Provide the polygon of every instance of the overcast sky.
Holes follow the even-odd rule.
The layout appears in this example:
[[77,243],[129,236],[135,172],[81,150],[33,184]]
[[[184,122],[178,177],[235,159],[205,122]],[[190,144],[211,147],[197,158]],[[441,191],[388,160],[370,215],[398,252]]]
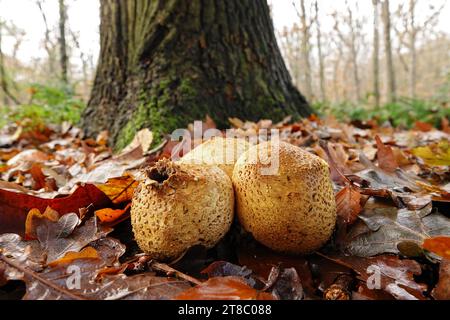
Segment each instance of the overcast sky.
[[[19,58],[24,61],[45,56],[42,44],[45,30],[42,18],[34,0],[0,0],[0,18],[5,21],[11,21],[26,32],[25,40],[19,52]],[[78,34],[81,47],[84,52],[96,56],[99,48],[98,38],[99,12],[99,0],[68,0],[69,8],[69,21],[71,29]],[[290,26],[299,20],[292,0],[268,0],[272,4],[274,21],[276,29],[280,30],[285,26]],[[331,28],[333,21],[329,14],[335,10],[342,11],[345,7],[345,0],[318,0],[322,10],[321,21],[325,32]],[[424,13],[430,4],[437,4],[448,1],[441,18],[439,28],[450,33],[450,0],[421,0],[421,4],[417,11],[419,15]],[[58,16],[58,0],[46,0],[44,3],[47,16],[50,26],[56,27]],[[371,21],[372,17],[372,0],[348,0],[353,4],[358,3],[360,15]],[[5,38],[5,51],[10,52],[13,44],[13,40]],[[407,4],[407,0],[392,0],[392,8],[403,2]]]

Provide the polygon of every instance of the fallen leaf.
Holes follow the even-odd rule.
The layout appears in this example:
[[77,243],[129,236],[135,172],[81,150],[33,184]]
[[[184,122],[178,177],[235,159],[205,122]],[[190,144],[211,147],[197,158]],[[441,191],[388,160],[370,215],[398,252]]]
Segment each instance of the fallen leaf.
[[355,188],[351,186],[346,186],[338,193],[336,195],[337,215],[343,219],[344,223],[349,224],[353,224],[357,219],[359,214],[362,210],[361,201],[361,195],[359,191]]
[[273,268],[287,269],[291,268],[295,269],[305,292],[310,296],[314,295],[315,287],[313,283],[313,278],[308,261],[305,257],[295,257],[274,252],[256,243],[252,243],[250,244],[241,244],[238,250],[238,256],[239,264],[245,266],[264,279],[268,279]]
[[439,281],[436,287],[433,289],[432,294],[433,297],[438,300],[450,300],[450,260],[445,259],[441,262],[439,274]]
[[[12,252],[7,249],[0,254],[0,273],[3,269],[3,276],[8,280],[23,280],[26,285],[26,293],[23,300],[156,300],[168,300],[191,287],[188,282],[165,277],[156,277],[151,272],[128,277],[120,272],[116,274],[109,274],[101,271],[109,269],[125,251],[123,247],[115,241],[104,238],[93,243],[99,258],[93,259],[89,257],[79,257],[73,260],[60,261],[52,267],[48,267],[42,271],[29,266],[26,254],[17,254],[17,250]],[[5,249],[4,236],[0,236],[0,248]],[[74,278],[73,273],[67,270],[78,270],[80,277]],[[115,257],[110,259],[111,254]]]
[[131,175],[126,175],[121,177],[109,179],[105,184],[97,184],[96,186],[109,197],[114,204],[119,204],[125,202],[131,201],[135,190],[138,186],[139,182],[134,179]]
[[30,173],[34,181],[33,188],[34,190],[38,190],[42,189],[46,187],[46,178],[44,174],[40,165],[36,163],[34,163],[31,168],[30,171]]
[[299,277],[295,268],[286,268],[288,269],[283,269],[281,273],[277,275],[273,285],[271,287],[271,293],[280,300],[303,300],[304,296],[303,288]]
[[422,246],[423,248],[440,256],[445,259],[450,259],[450,237],[434,237],[436,238],[425,239]]
[[128,211],[131,207],[131,203],[130,203],[123,209],[114,209],[108,208],[102,209],[95,211],[96,216],[97,216],[102,223],[112,223],[117,221],[123,217]]
[[419,121],[416,121],[415,124],[414,129],[423,132],[429,132],[433,130],[434,129],[432,125],[431,124]]
[[372,208],[363,212],[359,217],[368,227],[368,231],[350,239],[346,249],[351,255],[366,257],[384,253],[389,253],[400,254],[402,246],[410,250],[412,245],[419,248],[426,239],[433,237],[446,236],[450,236],[450,219],[439,213],[431,213],[433,207],[430,205],[421,210],[413,211],[406,209],[398,209],[394,207],[390,207]]
[[36,229],[42,219],[45,219],[52,222],[56,222],[59,220],[60,216],[58,212],[49,207],[47,207],[43,214],[37,209],[33,209],[28,213],[25,224],[25,237],[27,240],[36,239],[37,235],[36,234]]
[[7,165],[13,167],[17,166],[22,163],[26,162],[37,163],[41,163],[49,160],[50,158],[48,155],[40,151],[33,149],[29,150],[26,150],[21,152],[12,158],[7,162]]
[[106,195],[93,185],[87,184],[76,189],[74,193],[67,197],[51,199],[45,199],[30,195],[0,189],[0,234],[5,233],[16,233],[21,235],[25,235],[25,223],[27,215],[31,209],[37,209],[41,212],[44,212],[48,206],[62,215],[69,213],[78,212],[80,208],[87,207],[92,205],[94,209],[97,209],[111,206],[111,202]]
[[371,258],[363,258],[351,256],[346,256],[332,255],[328,257],[333,261],[346,266],[354,270],[358,275],[358,279],[370,285],[375,289],[381,289],[387,292],[399,300],[425,300],[424,292],[427,290],[427,286],[423,284],[419,284],[414,280],[414,276],[419,276],[422,272],[420,264],[413,260],[403,260],[396,256],[390,255],[382,255]]
[[416,156],[423,159],[427,165],[434,166],[450,166],[450,145],[449,141],[442,140],[441,142],[423,147],[419,147],[412,150],[411,152]]
[[48,264],[49,267],[54,267],[61,264],[66,264],[78,259],[99,259],[99,257],[98,253],[94,248],[90,247],[86,247],[79,252],[67,252],[63,257]]
[[388,172],[393,173],[399,166],[399,165],[396,160],[395,156],[391,147],[384,144],[379,136],[376,136],[375,138],[377,145],[378,152],[377,153],[378,164],[380,168]]
[[244,266],[239,266],[228,262],[222,261],[216,261],[200,272],[203,274],[207,274],[209,278],[218,277],[227,277],[232,276],[239,277],[242,279],[244,279],[249,286],[254,287],[258,284],[258,280],[254,278],[253,271]]
[[149,129],[145,128],[136,133],[136,134],[132,141],[128,146],[123,149],[121,153],[127,153],[137,148],[140,148],[144,154],[148,152],[153,142],[153,134]]
[[177,300],[275,300],[275,297],[271,294],[258,291],[250,287],[242,278],[236,277],[215,277],[202,284],[187,290],[174,298]]

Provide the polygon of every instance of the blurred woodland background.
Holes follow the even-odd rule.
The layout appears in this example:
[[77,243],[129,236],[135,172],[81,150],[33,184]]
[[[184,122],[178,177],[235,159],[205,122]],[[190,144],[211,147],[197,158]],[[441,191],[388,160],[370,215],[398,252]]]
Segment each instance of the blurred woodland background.
[[[360,1],[340,0],[273,0],[269,2],[279,44],[294,83],[308,100],[316,112],[322,115],[331,114],[342,120],[363,120],[376,119],[381,122],[390,121],[394,125],[409,127],[417,120],[438,125],[442,118],[449,117],[450,82],[450,3],[446,0],[364,0]],[[59,123],[63,121],[77,122],[89,98],[97,63],[99,47],[99,1],[93,0],[0,0],[0,126],[23,119],[38,123],[43,122]]]

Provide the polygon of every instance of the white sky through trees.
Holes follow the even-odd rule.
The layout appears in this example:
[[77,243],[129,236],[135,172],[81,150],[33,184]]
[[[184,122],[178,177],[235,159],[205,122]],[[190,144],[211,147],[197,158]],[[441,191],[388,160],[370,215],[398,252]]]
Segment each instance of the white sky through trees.
[[[26,35],[18,53],[18,58],[26,63],[34,59],[42,58],[46,56],[43,44],[45,29],[43,21],[35,0],[0,0],[0,17],[3,21],[12,22],[24,31]],[[99,0],[66,0],[68,5],[69,24],[72,31],[78,35],[81,48],[85,53],[97,57],[99,48],[99,36],[98,32],[99,18]],[[293,6],[293,2],[297,3],[300,1],[284,0],[268,0],[271,5],[276,29],[280,31],[285,27],[291,26],[299,20],[296,10]],[[438,28],[444,32],[450,33],[450,0],[421,0],[417,9],[418,19],[424,18],[430,4],[438,6],[446,2],[446,6],[442,12]],[[330,15],[333,11],[344,12],[345,8],[345,0],[318,0],[321,8],[321,22],[324,33],[332,29],[333,19]],[[57,37],[58,4],[57,0],[44,0],[44,7],[50,27],[55,32],[53,36]],[[371,29],[372,13],[372,0],[348,0],[351,6],[359,5],[359,14],[367,18],[367,27]],[[4,37],[4,45],[6,53],[11,52],[14,44],[14,39]],[[392,10],[400,3],[407,5],[407,0],[391,0]]]

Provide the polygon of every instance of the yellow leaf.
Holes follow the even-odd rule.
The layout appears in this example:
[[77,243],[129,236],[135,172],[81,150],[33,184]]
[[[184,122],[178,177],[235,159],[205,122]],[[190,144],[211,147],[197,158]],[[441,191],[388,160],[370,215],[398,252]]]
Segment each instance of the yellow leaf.
[[134,178],[128,175],[126,176],[110,179],[104,184],[99,184],[95,186],[99,189],[104,193],[111,199],[114,204],[119,204],[125,202],[131,201],[135,189],[138,185],[138,182],[134,180]]
[[98,259],[99,257],[98,253],[95,248],[89,247],[85,247],[82,251],[78,252],[67,252],[63,258],[54,261],[50,263],[49,264],[50,267],[54,267],[60,264],[70,263],[71,262],[78,259]]
[[434,166],[450,166],[450,143],[447,141],[441,141],[441,142],[427,146],[423,147],[419,147],[412,150],[412,153],[416,156],[422,158],[427,165]]
[[98,209],[95,213],[96,215],[102,223],[111,223],[116,221],[122,217],[128,210],[131,206],[131,202],[123,209],[116,209],[107,208],[99,210]]
[[25,237],[27,240],[36,239],[36,227],[40,220],[46,219],[50,221],[55,222],[59,220],[60,216],[58,212],[54,210],[50,207],[47,207],[44,213],[42,213],[37,209],[31,209],[28,214],[26,219],[25,226]]

